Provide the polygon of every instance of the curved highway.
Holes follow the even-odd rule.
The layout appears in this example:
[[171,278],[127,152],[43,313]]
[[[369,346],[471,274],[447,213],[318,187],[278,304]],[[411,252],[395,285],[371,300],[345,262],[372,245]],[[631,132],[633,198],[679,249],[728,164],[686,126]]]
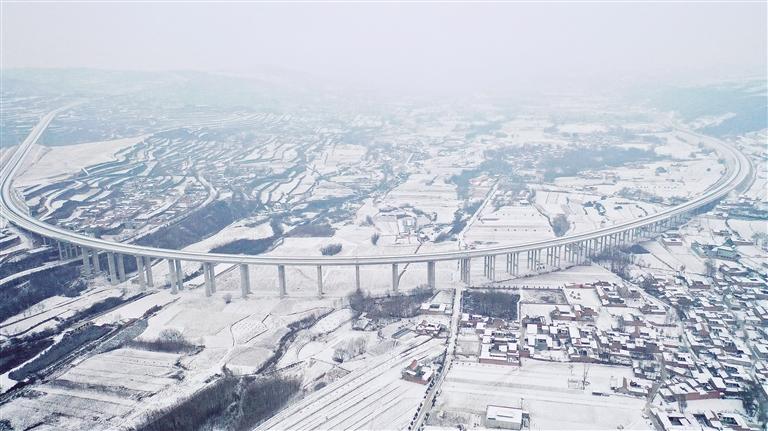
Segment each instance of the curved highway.
[[0,210],[3,217],[20,227],[52,239],[86,248],[134,256],[214,263],[266,265],[287,265],[296,266],[309,265],[328,266],[351,265],[372,265],[456,260],[523,252],[567,245],[611,235],[638,228],[646,227],[686,213],[723,198],[743,182],[749,172],[749,162],[743,154],[729,144],[718,141],[717,153],[725,159],[726,173],[703,194],[685,203],[649,216],[589,232],[507,246],[502,246],[471,250],[463,250],[406,255],[352,256],[288,256],[259,256],[211,253],[155,248],[131,244],[118,243],[91,237],[45,223],[30,216],[13,188],[13,178],[23,163],[25,157],[56,115],[69,107],[64,107],[45,115],[11,157],[3,168],[0,175]]

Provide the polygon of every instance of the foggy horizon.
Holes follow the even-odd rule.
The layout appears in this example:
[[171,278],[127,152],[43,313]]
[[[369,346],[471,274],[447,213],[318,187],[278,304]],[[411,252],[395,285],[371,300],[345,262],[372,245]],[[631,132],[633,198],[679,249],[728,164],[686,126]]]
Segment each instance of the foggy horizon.
[[335,3],[285,4],[263,3],[188,3],[32,4],[10,3],[3,5],[2,68],[75,68],[147,71],[194,71],[248,75],[288,75],[312,81],[383,90],[438,92],[514,92],[522,90],[582,90],[648,83],[686,84],[763,75],[766,69],[766,3],[620,3],[532,4],[528,3],[432,4]]

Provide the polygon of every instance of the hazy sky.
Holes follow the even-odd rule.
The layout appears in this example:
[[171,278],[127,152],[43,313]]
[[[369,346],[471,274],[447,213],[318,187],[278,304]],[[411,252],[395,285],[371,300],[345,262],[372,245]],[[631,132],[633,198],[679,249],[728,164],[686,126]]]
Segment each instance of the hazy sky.
[[257,72],[266,65],[339,80],[385,86],[451,88],[524,88],[540,84],[631,81],[653,79],[671,79],[683,82],[766,74],[766,3],[570,3],[484,3],[480,4],[336,3],[226,3],[33,3],[4,3],[2,21],[2,67],[85,67],[119,69],[184,69],[245,72]]

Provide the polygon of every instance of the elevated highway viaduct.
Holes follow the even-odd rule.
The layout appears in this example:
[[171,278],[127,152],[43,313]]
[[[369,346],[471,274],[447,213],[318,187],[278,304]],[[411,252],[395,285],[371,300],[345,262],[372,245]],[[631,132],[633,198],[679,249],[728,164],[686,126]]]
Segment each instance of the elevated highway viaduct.
[[34,232],[57,243],[61,259],[82,258],[82,270],[85,275],[101,272],[98,255],[106,252],[108,278],[113,285],[126,280],[124,258],[129,257],[135,259],[139,284],[144,289],[155,285],[151,265],[159,260],[168,261],[170,289],[174,292],[184,289],[181,261],[201,262],[204,271],[206,296],[216,291],[214,264],[238,265],[240,269],[241,294],[246,297],[250,292],[249,265],[266,265],[275,267],[278,278],[278,294],[286,295],[286,266],[315,266],[317,273],[317,294],[323,296],[323,268],[330,266],[355,266],[355,285],[360,288],[360,267],[366,265],[387,265],[391,267],[391,291],[399,291],[399,265],[412,264],[425,264],[427,285],[435,287],[437,261],[457,261],[462,282],[470,284],[471,265],[482,260],[484,276],[491,280],[496,279],[497,260],[504,261],[504,271],[511,276],[518,276],[524,269],[533,270],[543,267],[557,268],[566,263],[579,264],[608,250],[647,238],[682,222],[693,212],[726,196],[747,180],[751,174],[751,164],[744,155],[730,144],[707,137],[702,138],[714,143],[716,152],[725,160],[726,171],[722,177],[702,194],[682,204],[645,217],[588,232],[506,246],[404,255],[354,256],[298,256],[284,257],[224,254],[165,249],[109,241],[88,236],[45,223],[31,216],[20,193],[14,188],[13,180],[31,147],[35,144],[56,115],[67,107],[46,114],[8,160],[0,172],[0,209],[2,216],[21,228]]

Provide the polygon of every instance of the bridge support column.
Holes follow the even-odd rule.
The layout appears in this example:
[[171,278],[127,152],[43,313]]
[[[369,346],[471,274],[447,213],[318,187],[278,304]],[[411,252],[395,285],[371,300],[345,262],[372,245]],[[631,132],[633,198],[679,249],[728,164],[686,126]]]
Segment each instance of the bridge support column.
[[92,254],[92,258],[94,271],[97,274],[101,273],[100,263],[99,256],[99,251],[95,249],[91,249]]
[[317,265],[317,293],[318,297],[322,297],[323,295],[323,272],[322,267],[321,265]]
[[247,298],[248,294],[251,293],[250,286],[250,277],[248,265],[244,264],[239,265],[240,270],[241,298]]
[[118,282],[116,269],[115,264],[115,257],[113,252],[107,252],[107,259],[109,274],[109,280],[112,285],[116,285]]
[[89,253],[87,249],[83,248],[82,253],[82,273],[87,277],[91,276],[91,271],[90,258]]
[[278,265],[277,270],[278,268],[278,282],[279,296],[282,298],[287,295],[286,279],[285,272],[285,265]]
[[392,290],[395,294],[396,293],[398,292],[399,284],[399,277],[398,264],[394,262],[391,266],[392,274]]
[[471,262],[470,258],[462,258],[460,261],[460,280],[466,284],[470,284],[470,278]]
[[433,261],[428,261],[427,264],[427,283],[429,288],[434,289],[436,286],[436,279],[435,262]]
[[[217,289],[216,285],[215,272],[215,263],[211,262],[207,262],[211,283],[211,291],[212,293],[216,293]],[[181,290],[181,286],[180,284],[180,288]]]
[[491,280],[491,281],[495,281],[495,256],[484,256],[484,276]]
[[172,294],[177,294],[178,292],[176,277],[177,277],[175,262],[173,259],[168,259],[168,263],[169,271],[168,275],[169,281],[169,285]]
[[519,252],[517,252],[513,254],[513,263],[512,272],[515,277],[519,274]]
[[143,256],[136,256],[137,274],[138,279],[140,288],[141,291],[145,291],[147,286],[146,284],[145,275],[144,260]]
[[[176,283],[177,281],[178,290],[180,291],[184,289],[184,276],[182,268],[181,261],[177,259],[175,261]],[[213,292],[215,292],[215,284],[213,287]]]
[[360,273],[360,267],[359,265],[355,265],[355,285],[356,291],[360,291],[361,290]]
[[65,261],[63,248],[61,242],[57,242],[58,251],[59,255],[59,260]]
[[151,257],[147,257],[143,258],[145,259],[146,279],[147,285],[149,287],[154,287],[152,269],[152,264]]
[[214,290],[213,291],[212,285],[211,274],[209,270],[209,264],[205,261],[202,266],[203,270],[204,279],[205,287],[205,297],[209,297],[213,294]]
[[116,254],[115,257],[117,260],[118,280],[123,283],[126,279],[124,260],[124,258],[122,254]]

